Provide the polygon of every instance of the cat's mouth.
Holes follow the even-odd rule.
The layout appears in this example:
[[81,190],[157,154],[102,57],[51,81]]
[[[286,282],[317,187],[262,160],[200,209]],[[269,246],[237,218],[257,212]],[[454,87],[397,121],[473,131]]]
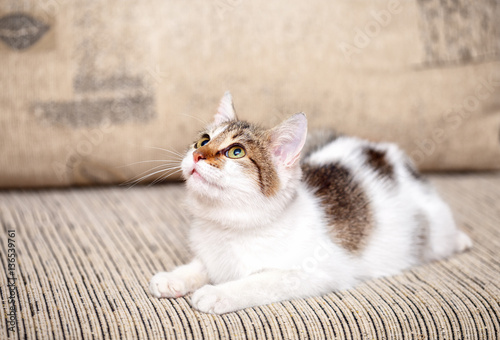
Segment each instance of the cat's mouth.
[[201,176],[201,174],[195,169],[197,168],[193,168],[193,170],[191,172],[191,177],[193,177],[200,180],[205,183],[210,184],[211,184],[211,183]]
[[200,174],[195,170],[197,169],[193,169],[191,172],[191,176],[196,176],[201,178],[202,179],[203,179]]

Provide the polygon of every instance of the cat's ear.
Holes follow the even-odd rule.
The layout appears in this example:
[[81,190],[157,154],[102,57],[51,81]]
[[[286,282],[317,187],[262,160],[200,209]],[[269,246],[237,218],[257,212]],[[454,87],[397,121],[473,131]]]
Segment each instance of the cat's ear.
[[300,153],[305,143],[307,132],[307,120],[305,114],[299,113],[294,115],[271,130],[270,143],[271,141],[271,152],[276,162],[286,167],[290,167],[297,163],[300,156]]
[[225,122],[237,120],[231,95],[229,91],[226,91],[220,102],[217,112],[214,117],[214,121],[216,125],[221,124]]

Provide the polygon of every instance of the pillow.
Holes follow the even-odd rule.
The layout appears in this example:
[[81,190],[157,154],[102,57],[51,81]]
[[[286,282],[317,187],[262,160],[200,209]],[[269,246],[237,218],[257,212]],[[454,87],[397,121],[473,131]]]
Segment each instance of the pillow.
[[187,2],[154,0],[146,2],[95,1],[47,2],[10,0],[0,3],[0,120],[0,187],[28,187],[120,183],[159,171],[141,181],[160,179],[162,160],[176,160],[206,121],[210,121],[225,90],[231,90],[239,117],[270,126],[296,112],[306,112],[311,128],[328,128],[376,141],[397,142],[423,170],[483,170],[500,169],[500,29],[496,20],[500,15],[500,7],[486,1],[446,3],[439,1],[298,1],[228,0]]

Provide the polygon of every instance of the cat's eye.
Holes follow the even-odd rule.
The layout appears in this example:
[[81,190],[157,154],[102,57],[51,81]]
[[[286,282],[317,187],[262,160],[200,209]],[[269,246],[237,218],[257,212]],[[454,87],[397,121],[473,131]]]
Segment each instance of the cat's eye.
[[245,149],[241,146],[232,146],[227,152],[226,150],[225,156],[229,158],[235,159],[244,157],[246,154]]
[[207,135],[203,136],[195,145],[195,149],[197,149],[205,145],[210,141],[210,137]]

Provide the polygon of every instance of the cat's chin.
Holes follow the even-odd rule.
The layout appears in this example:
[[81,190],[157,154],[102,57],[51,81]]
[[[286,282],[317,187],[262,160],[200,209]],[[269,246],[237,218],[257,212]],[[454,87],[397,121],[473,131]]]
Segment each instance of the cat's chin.
[[201,176],[198,172],[194,171],[189,177],[186,182],[187,187],[189,192],[202,197],[212,198],[212,199],[216,198],[224,192],[224,188],[217,184],[211,182]]

